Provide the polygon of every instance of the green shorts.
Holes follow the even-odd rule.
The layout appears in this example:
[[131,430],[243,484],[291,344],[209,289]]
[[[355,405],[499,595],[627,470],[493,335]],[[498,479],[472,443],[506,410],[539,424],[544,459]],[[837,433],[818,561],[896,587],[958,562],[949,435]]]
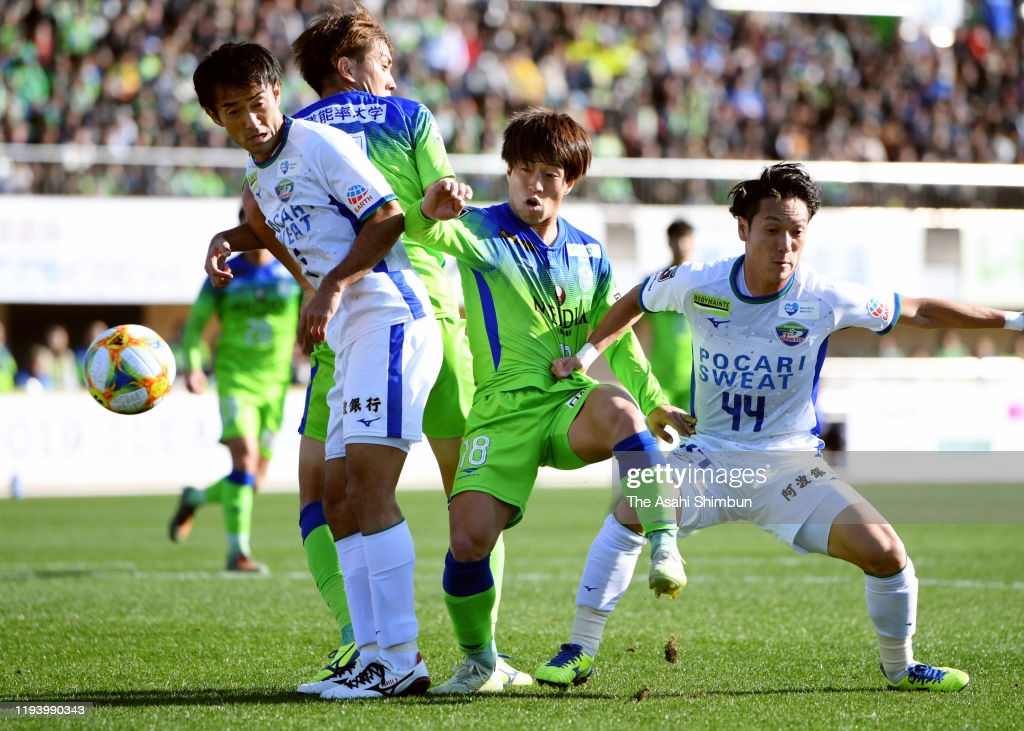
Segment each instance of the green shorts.
[[578,469],[586,464],[569,446],[569,429],[591,391],[600,384],[581,375],[574,378],[560,381],[547,389],[531,388],[487,394],[475,400],[469,414],[452,495],[467,491],[483,492],[519,509],[507,527],[517,524],[522,518],[540,466],[549,466],[565,470]]
[[465,434],[466,420],[470,408],[474,391],[472,363],[464,320],[455,318],[437,318],[442,335],[443,359],[441,369],[427,399],[423,420],[423,432],[427,437],[441,439],[460,438]]
[[335,354],[325,342],[315,345],[310,356],[311,369],[306,391],[303,415],[298,431],[302,435],[320,442],[326,442],[328,430],[330,411],[327,401],[327,396],[334,384]]
[[219,402],[222,425],[221,441],[225,443],[239,437],[255,437],[259,440],[260,455],[267,459],[272,458],[274,441],[281,428],[283,417],[285,395],[288,387],[288,383],[266,384],[260,393],[233,390],[219,394]]

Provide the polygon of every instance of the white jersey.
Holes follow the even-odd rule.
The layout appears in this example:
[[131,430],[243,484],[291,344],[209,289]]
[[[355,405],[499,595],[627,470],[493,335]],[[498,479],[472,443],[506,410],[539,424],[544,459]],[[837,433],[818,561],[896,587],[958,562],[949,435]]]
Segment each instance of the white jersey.
[[[282,142],[271,158],[261,164],[249,158],[246,179],[271,229],[299,263],[312,286],[318,288],[323,277],[337,266],[348,254],[365,220],[385,202],[397,199],[388,183],[348,134],[329,126],[286,117]],[[346,343],[372,329],[406,322],[433,315],[424,287],[413,270],[403,245],[399,240],[372,272],[344,291],[339,308],[328,329],[328,343],[337,352]]]
[[892,292],[876,293],[859,284],[830,281],[801,264],[782,291],[767,297],[751,297],[742,283],[742,257],[706,263],[689,263],[667,269],[648,278],[640,293],[640,306],[647,311],[671,310],[683,313],[690,323],[693,341],[694,414],[697,419],[697,441],[701,446],[722,450],[816,450],[822,448],[814,402],[829,335],[836,330],[859,326],[882,334],[893,328],[899,315],[900,297]]

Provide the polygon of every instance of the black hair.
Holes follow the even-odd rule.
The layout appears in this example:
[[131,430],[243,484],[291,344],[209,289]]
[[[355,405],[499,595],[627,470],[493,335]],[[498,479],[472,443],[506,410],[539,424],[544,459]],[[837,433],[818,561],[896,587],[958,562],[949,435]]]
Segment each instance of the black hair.
[[235,43],[231,42],[224,44],[203,58],[193,74],[193,83],[200,105],[209,112],[216,114],[217,96],[218,89],[273,85],[280,82],[282,75],[282,68],[276,56],[263,46],[251,42]]
[[815,215],[822,202],[820,186],[811,178],[804,166],[798,163],[778,163],[764,169],[758,178],[736,184],[729,192],[731,203],[729,210],[733,216],[751,222],[758,211],[762,200],[769,198],[783,200],[795,198],[804,201],[807,206],[809,220]]

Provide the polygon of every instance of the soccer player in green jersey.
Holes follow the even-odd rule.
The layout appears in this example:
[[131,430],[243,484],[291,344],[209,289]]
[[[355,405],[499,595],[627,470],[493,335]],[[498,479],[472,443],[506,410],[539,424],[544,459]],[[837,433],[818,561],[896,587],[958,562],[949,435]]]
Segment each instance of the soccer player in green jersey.
[[[652,313],[640,322],[647,329],[645,334],[640,327],[636,328],[638,336],[645,345],[645,351],[654,374],[672,404],[691,411],[692,338],[689,325],[685,317],[673,312]],[[666,232],[668,247],[671,253],[670,266],[678,266],[692,259],[694,244],[693,226],[685,220],[676,219],[668,227]]]
[[281,427],[286,393],[291,381],[291,365],[303,292],[288,271],[266,250],[258,249],[237,255],[229,262],[236,282],[230,289],[216,289],[206,281],[191,309],[182,337],[186,360],[185,383],[191,393],[204,393],[208,382],[201,366],[201,339],[207,323],[215,316],[219,321],[220,330],[215,347],[214,369],[223,431],[221,440],[231,452],[232,472],[205,489],[184,488],[169,530],[172,541],[183,541],[191,531],[197,507],[205,503],[220,503],[228,544],[227,570],[237,571],[259,571],[263,568],[251,558],[250,541],[254,494],[264,478],[273,454],[273,443]]
[[[476,384],[450,504],[450,550],[446,557],[443,582],[444,596],[460,650],[467,656],[452,679],[430,691],[441,696],[477,693],[492,675],[497,661],[490,618],[495,592],[489,556],[501,531],[520,522],[540,465],[572,470],[625,451],[657,464],[662,458],[644,415],[656,433],[668,439],[667,425],[685,432],[689,427],[685,413],[668,404],[631,332],[608,351],[611,368],[627,390],[585,377],[557,383],[550,370],[551,357],[580,352],[592,324],[617,298],[609,261],[602,245],[558,216],[562,201],[590,166],[593,145],[584,129],[568,116],[544,109],[528,109],[514,116],[505,130],[502,157],[507,166],[508,202],[482,209],[462,207],[472,190],[449,178],[430,185],[421,202],[406,209],[406,233],[428,246],[451,254],[459,261]],[[651,583],[656,592],[678,593],[686,578],[675,543],[675,530],[660,516],[639,521],[653,540]]]

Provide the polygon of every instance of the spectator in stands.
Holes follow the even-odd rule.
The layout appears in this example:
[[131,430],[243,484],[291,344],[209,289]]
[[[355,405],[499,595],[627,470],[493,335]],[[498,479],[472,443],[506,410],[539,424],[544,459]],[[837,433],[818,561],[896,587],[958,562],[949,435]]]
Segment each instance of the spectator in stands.
[[51,354],[47,374],[50,388],[54,390],[74,390],[81,386],[77,361],[74,353],[70,347],[68,330],[61,324],[57,323],[49,326],[45,332],[45,343]]
[[17,373],[15,379],[15,387],[34,394],[52,390],[52,383],[49,375],[52,365],[53,354],[48,347],[38,343],[31,346],[25,368]]
[[[696,0],[666,0],[653,8],[549,3],[473,4],[446,0],[436,3],[385,3],[380,13],[396,41],[396,81],[435,112],[452,154],[495,151],[508,114],[527,102],[541,100],[588,122],[592,134],[611,133],[628,156],[884,161],[1022,162],[1019,78],[1024,31],[995,12],[968,18],[949,49],[936,47],[906,21],[898,34],[895,19],[775,13],[728,13]],[[248,12],[224,13],[214,0],[139,4],[13,0],[5,5],[0,43],[0,143],[98,144],[126,150],[135,146],[228,147],[227,137],[207,123],[190,94],[180,94],[200,57],[224,41],[244,36],[265,44],[287,59],[290,44],[322,4],[251,0]],[[0,177],[4,192],[219,195],[235,186],[238,170],[187,171],[130,166],[88,167],[14,163]],[[637,187],[642,202],[695,202],[718,191],[714,186],[652,182]],[[292,64],[286,66],[282,89],[284,108],[299,108],[312,101]],[[930,204],[965,204],[962,190],[929,187]],[[1021,194],[992,191],[986,204],[1018,205]],[[864,195],[854,186],[833,192],[839,203],[858,203]]]

